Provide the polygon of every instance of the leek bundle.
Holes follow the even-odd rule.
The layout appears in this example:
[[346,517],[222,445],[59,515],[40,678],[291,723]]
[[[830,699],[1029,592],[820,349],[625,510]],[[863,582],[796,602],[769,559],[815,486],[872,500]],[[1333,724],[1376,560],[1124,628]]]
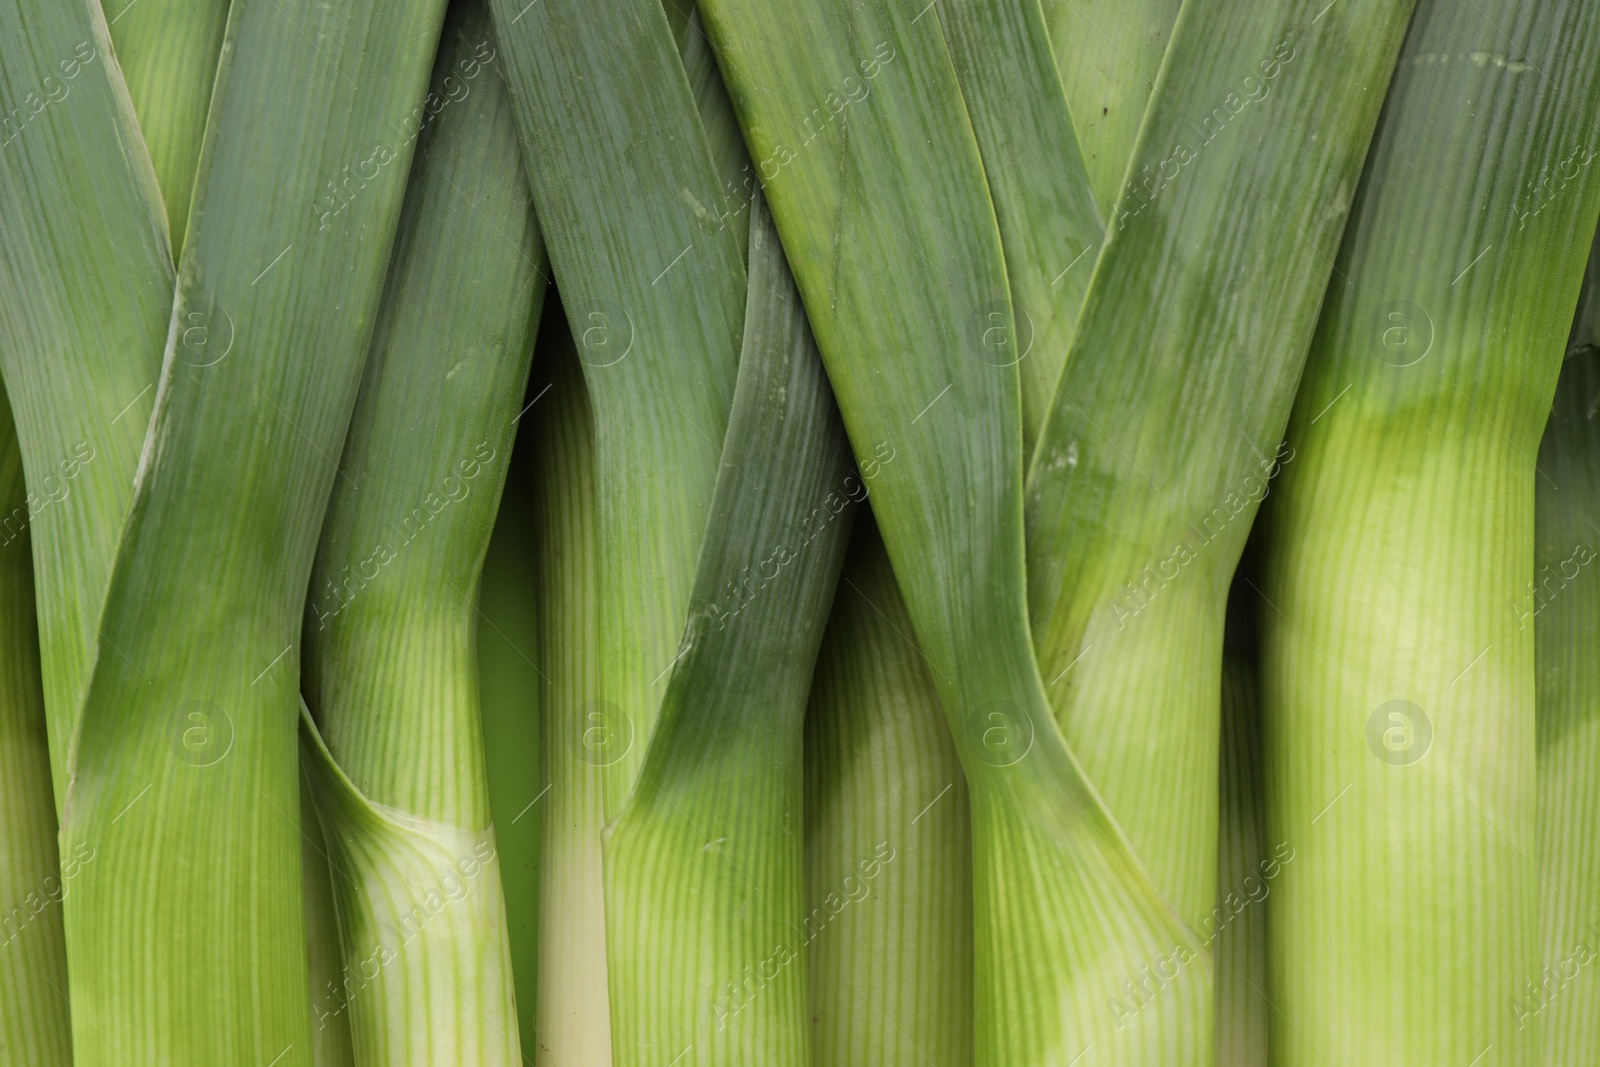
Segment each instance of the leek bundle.
[[1593,730],[1600,495],[1596,349],[1600,10],[1582,0],[858,0],[398,0],[11,0],[0,8],[0,754],[0,1059],[49,1065],[809,1067],[1591,1063],[1600,1054]]

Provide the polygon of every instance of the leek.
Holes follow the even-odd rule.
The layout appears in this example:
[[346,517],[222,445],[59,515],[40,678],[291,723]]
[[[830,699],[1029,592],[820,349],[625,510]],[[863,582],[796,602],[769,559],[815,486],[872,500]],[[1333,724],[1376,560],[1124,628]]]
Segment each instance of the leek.
[[[26,454],[42,478],[92,429],[103,464],[80,461],[81,510],[35,530],[53,764],[64,854],[94,849],[64,905],[77,1063],[140,1061],[309,1063],[311,1048],[302,911],[294,738],[300,609],[338,442],[352,401],[398,205],[404,148],[325,233],[305,203],[291,211],[263,192],[298,182],[308,188],[367,150],[365,128],[400,117],[422,90],[439,11],[421,3],[374,14],[361,5],[335,14],[292,2],[286,13],[246,5],[230,20],[196,190],[175,307],[160,196],[116,68],[105,61],[80,71],[81,106],[44,115],[17,143],[21,166],[5,168],[6,197],[33,210],[6,214],[7,310],[6,370]],[[46,18],[25,5],[26,54],[52,64],[86,39],[102,61],[109,43],[97,7],[65,4]],[[359,98],[341,63],[382,54]],[[133,455],[159,398],[136,478]],[[280,106],[263,113],[256,103],[270,91]],[[322,47],[301,35],[307,25],[327,37]],[[166,339],[160,387],[153,364]],[[285,82],[285,64],[304,74]]]
[[859,517],[817,666],[806,723],[806,904],[795,934],[810,970],[812,1064],[839,1067],[864,1061],[876,1064],[970,1063],[973,1055],[971,849],[967,788],[928,666],[911,635],[912,627],[876,529],[866,515]]
[[1600,338],[1595,331],[1597,254],[1592,251],[1584,291],[1538,455],[1540,477],[1535,488],[1535,577],[1515,606],[1518,626],[1536,630],[1538,810],[1536,862],[1540,872],[1540,965],[1537,973],[1525,977],[1507,1006],[1518,1031],[1536,1029],[1543,1038],[1543,1063],[1578,1063],[1591,1054],[1600,1031],[1600,987],[1592,973],[1598,943],[1594,905],[1600,874],[1596,843],[1596,715],[1600,707],[1600,664],[1595,654],[1597,620],[1600,616],[1600,581],[1593,572],[1600,539],[1600,445],[1595,406],[1600,388]]
[[1395,75],[1287,434],[1297,456],[1283,471],[1268,526],[1260,613],[1268,837],[1297,851],[1268,898],[1269,1001],[1275,1010],[1270,1052],[1275,1065],[1339,1062],[1430,1064],[1539,1063],[1538,1028],[1518,1025],[1507,1005],[1539,974],[1534,635],[1515,610],[1533,577],[1537,438],[1547,414],[1600,200],[1600,184],[1581,166],[1557,195],[1534,199],[1529,190],[1584,143],[1600,103],[1600,73],[1590,59],[1600,35],[1600,11],[1588,4],[1486,2],[1463,6],[1420,0]]
[[[747,286],[744,265],[748,203],[729,203],[715,149],[694,90],[672,21],[658,0],[607,0],[601,5],[545,0],[534,6],[494,0],[495,15],[535,204],[542,221],[553,271],[579,352],[594,424],[593,483],[595,493],[598,677],[576,705],[553,693],[551,718],[576,713],[582,721],[550,729],[594,740],[591,748],[551,747],[556,759],[582,763],[568,775],[551,769],[552,788],[578,793],[554,800],[559,807],[585,811],[590,764],[601,769],[606,802],[600,819],[581,828],[589,844],[568,838],[552,856],[545,889],[590,900],[577,917],[592,924],[584,941],[577,929],[549,938],[538,984],[575,1006],[540,1024],[543,1054],[557,1064],[584,1054],[587,1063],[611,1063],[613,1039],[630,1025],[612,1018],[610,982],[592,947],[620,943],[608,934],[595,865],[601,825],[623,812],[649,749],[666,686],[677,661],[733,396]],[[660,1050],[617,1048],[619,1062]],[[675,9],[679,31],[690,29],[681,9]],[[574,883],[567,891],[552,888],[551,879]]]
[[308,744],[314,797],[330,848],[346,979],[337,1002],[348,1009],[357,1064],[383,1064],[458,1056],[479,1064],[516,1063],[521,1056],[498,854],[490,811],[474,655],[477,586],[507,468],[546,279],[538,229],[530,211],[514,127],[485,6],[457,4],[446,24],[429,95],[429,122],[422,130],[392,263],[312,574],[305,624],[304,692],[317,735]]

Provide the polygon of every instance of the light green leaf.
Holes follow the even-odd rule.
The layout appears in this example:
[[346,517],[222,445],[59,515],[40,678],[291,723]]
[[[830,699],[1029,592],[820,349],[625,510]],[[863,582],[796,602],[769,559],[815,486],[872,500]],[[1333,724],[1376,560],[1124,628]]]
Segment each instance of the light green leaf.
[[221,48],[231,5],[228,0],[106,0],[108,25],[116,53],[163,196],[173,249],[183,248],[192,192]]
[[[339,800],[336,777],[313,776],[326,834],[349,861],[334,886],[348,971],[361,968],[386,913],[427,904],[405,898],[397,883],[432,894],[443,875],[435,852],[395,843],[397,823],[448,849],[469,838],[494,846],[474,649],[479,578],[507,471],[546,279],[543,251],[524,180],[510,102],[500,75],[486,5],[456,5],[444,30],[388,279],[320,542],[306,610],[304,692],[322,738],[356,795]],[[369,1065],[459,1055],[477,1063],[516,1063],[520,1055],[499,869],[468,887],[475,904],[396,942],[371,990],[349,999],[356,1062]]]
[[658,728],[632,800],[610,829],[605,851],[607,920],[615,1060],[628,1066],[660,1063],[809,1065],[804,945],[795,925],[803,910],[803,783],[801,745],[807,693],[848,537],[852,501],[862,495],[827,381],[774,230],[759,200],[751,207],[749,300],[738,384],[719,478],[679,657],[667,689]]
[[[331,8],[299,0],[241,5],[229,23],[154,414],[98,630],[97,653],[80,723],[62,831],[64,853],[84,843],[96,850],[65,906],[77,1062],[86,1067],[125,1062],[308,1064],[312,1056],[303,919],[295,736],[302,610],[318,535],[370,338],[411,152],[401,124],[423,94],[443,8],[436,0]],[[319,200],[319,184],[351,175],[341,200]]]
[[[11,4],[0,10],[0,99],[11,103],[0,124],[0,355],[33,497],[29,506],[53,784],[58,814],[64,809],[72,765],[71,746],[95,649],[96,631],[153,401],[162,348],[171,324],[173,274],[159,192],[96,0]],[[62,87],[52,100],[45,80]]]
[[1111,218],[1124,189],[1133,152],[1183,0],[1041,0],[1056,59],[1089,176],[1103,218]]
[[1105,234],[1051,51],[1051,44],[1038,0],[949,0],[937,8],[983,160],[1002,240],[1015,321],[994,309],[982,335],[989,362],[1019,364],[1024,456],[1031,455],[1049,410]]

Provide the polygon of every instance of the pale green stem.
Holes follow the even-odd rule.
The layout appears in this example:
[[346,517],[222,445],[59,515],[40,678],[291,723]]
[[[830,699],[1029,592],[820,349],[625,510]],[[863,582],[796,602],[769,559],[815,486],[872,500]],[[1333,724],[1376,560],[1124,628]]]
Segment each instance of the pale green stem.
[[970,1064],[973,1056],[971,834],[967,787],[927,665],[910,635],[913,630],[876,528],[865,513],[859,519],[818,661],[806,723],[806,909],[800,925],[810,970],[812,1047],[814,1067],[847,1067],[864,1062],[891,1067]]
[[311,759],[313,796],[342,876],[333,882],[346,968],[361,985],[349,1000],[353,1050],[362,1067],[457,1058],[477,1064],[517,1064],[521,1054],[483,741],[475,650],[478,585],[509,463],[546,281],[539,230],[532,213],[496,46],[483,0],[454,5],[444,29],[388,278],[321,539],[306,608],[304,689],[308,706],[337,769]]
[[620,749],[611,736],[621,725],[596,699],[600,659],[598,627],[598,555],[594,477],[594,423],[579,358],[565,324],[557,321],[545,330],[536,359],[533,382],[550,390],[530,414],[535,466],[533,481],[539,642],[536,660],[545,676],[543,737],[544,773],[550,790],[535,812],[543,821],[544,846],[540,873],[536,1064],[540,1067],[604,1067],[612,1061],[601,840],[604,827],[604,764]]
[[1537,1027],[1544,1037],[1543,1064],[1562,1065],[1584,1062],[1600,1040],[1600,778],[1600,534],[1600,425],[1595,406],[1600,396],[1600,358],[1592,328],[1593,294],[1589,295],[1565,363],[1539,456],[1542,477],[1537,485],[1534,580],[1521,600],[1520,621],[1536,631],[1539,787],[1538,844],[1534,859],[1543,875],[1540,886],[1540,971],[1527,977],[1506,1007],[1520,1027]]
[[[1532,1065],[1541,1062],[1537,1027],[1519,1027],[1509,1004],[1540,973],[1534,631],[1522,614],[1535,556],[1536,457],[1600,204],[1595,170],[1562,163],[1589,137],[1600,103],[1600,10],[1590,3],[1420,0],[1395,73],[1286,438],[1297,451],[1274,492],[1266,535],[1260,614],[1268,840],[1295,850],[1267,900],[1272,1063],[1286,1067],[1350,1063]],[[1536,198],[1532,185],[1557,168],[1574,179]]]
[[[536,461],[529,422],[535,417],[531,410],[520,419],[517,442],[484,565],[479,592],[476,644],[490,808],[496,830],[520,1032],[526,1059],[534,1061],[539,950],[539,891],[543,845],[543,805],[549,798],[544,770],[541,705],[549,697],[539,669],[536,517],[530,483]],[[522,402],[526,406],[550,399],[541,393],[548,381],[534,376]],[[548,305],[544,318],[562,322]]]

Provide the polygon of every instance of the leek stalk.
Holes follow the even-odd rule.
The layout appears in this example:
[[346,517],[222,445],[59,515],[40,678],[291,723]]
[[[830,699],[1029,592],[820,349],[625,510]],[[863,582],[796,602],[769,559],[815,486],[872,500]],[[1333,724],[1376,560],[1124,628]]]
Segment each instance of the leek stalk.
[[1340,1062],[1533,1064],[1540,1061],[1537,1027],[1518,1027],[1508,1005],[1538,973],[1534,632],[1517,618],[1533,574],[1537,438],[1546,419],[1600,201],[1600,184],[1581,166],[1549,200],[1530,197],[1531,186],[1584,143],[1600,104],[1600,73],[1589,59],[1600,35],[1600,13],[1590,4],[1490,2],[1464,6],[1420,0],[1394,79],[1287,434],[1297,453],[1279,481],[1265,543],[1261,644],[1269,838],[1297,851],[1267,900],[1272,1062],[1287,1065]]

